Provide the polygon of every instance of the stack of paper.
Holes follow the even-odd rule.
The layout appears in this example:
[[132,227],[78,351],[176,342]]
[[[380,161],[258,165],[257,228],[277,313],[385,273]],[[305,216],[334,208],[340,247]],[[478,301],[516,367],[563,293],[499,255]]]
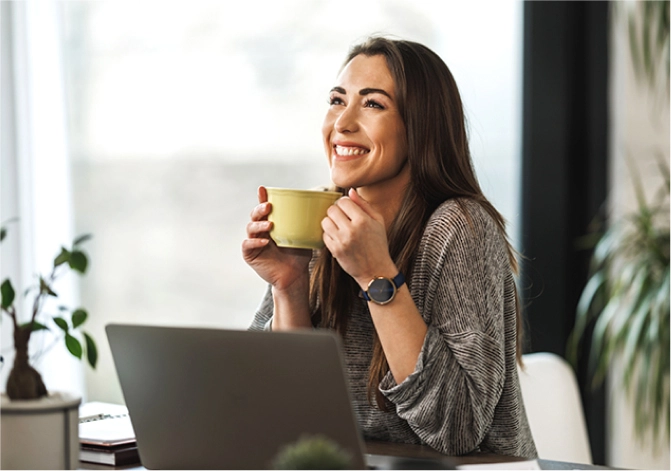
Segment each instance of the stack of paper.
[[132,464],[140,464],[135,435],[126,406],[99,402],[89,402],[80,406],[79,432],[80,444],[80,461],[118,466]]

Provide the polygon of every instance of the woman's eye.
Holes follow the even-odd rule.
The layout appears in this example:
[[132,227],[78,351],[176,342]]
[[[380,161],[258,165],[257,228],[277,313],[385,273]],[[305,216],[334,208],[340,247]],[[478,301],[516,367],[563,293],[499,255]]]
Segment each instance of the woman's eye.
[[339,105],[343,104],[343,100],[340,98],[336,96],[331,96],[333,97],[329,97],[328,103],[330,104],[328,105]]
[[377,102],[373,100],[366,100],[365,104],[364,102],[364,107],[370,108],[383,109],[385,108],[380,104]]

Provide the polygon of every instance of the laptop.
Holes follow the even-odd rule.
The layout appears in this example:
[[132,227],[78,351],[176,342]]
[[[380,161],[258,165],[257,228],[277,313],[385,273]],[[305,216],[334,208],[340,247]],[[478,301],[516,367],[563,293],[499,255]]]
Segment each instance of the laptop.
[[363,443],[351,405],[338,336],[328,331],[264,332],[194,328],[109,324],[106,330],[116,369],[136,437],[142,465],[150,469],[269,469],[279,452],[303,437],[320,436],[329,438],[351,455],[353,468],[366,468]]

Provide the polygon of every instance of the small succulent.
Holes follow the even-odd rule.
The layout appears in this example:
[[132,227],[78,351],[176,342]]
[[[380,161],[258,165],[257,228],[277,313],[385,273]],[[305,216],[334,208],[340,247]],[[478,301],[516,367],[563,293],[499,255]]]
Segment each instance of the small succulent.
[[314,436],[303,436],[297,442],[288,445],[281,449],[273,462],[273,469],[281,470],[326,469],[351,469],[353,465],[351,455],[330,439],[323,436],[318,435]]

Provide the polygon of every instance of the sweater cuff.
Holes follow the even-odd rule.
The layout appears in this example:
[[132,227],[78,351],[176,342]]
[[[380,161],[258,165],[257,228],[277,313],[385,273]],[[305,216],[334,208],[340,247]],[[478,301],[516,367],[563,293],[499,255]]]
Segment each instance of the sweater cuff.
[[401,383],[397,384],[391,372],[387,373],[380,383],[379,388],[382,394],[393,403],[397,404],[413,400],[414,397],[422,391],[422,387],[424,380],[424,370],[429,367],[430,359],[436,356],[430,354],[441,341],[439,330],[429,325],[427,331],[414,371]]
[[273,317],[272,315],[264,325],[263,327],[263,331],[267,331],[268,332],[272,331],[272,325]]

